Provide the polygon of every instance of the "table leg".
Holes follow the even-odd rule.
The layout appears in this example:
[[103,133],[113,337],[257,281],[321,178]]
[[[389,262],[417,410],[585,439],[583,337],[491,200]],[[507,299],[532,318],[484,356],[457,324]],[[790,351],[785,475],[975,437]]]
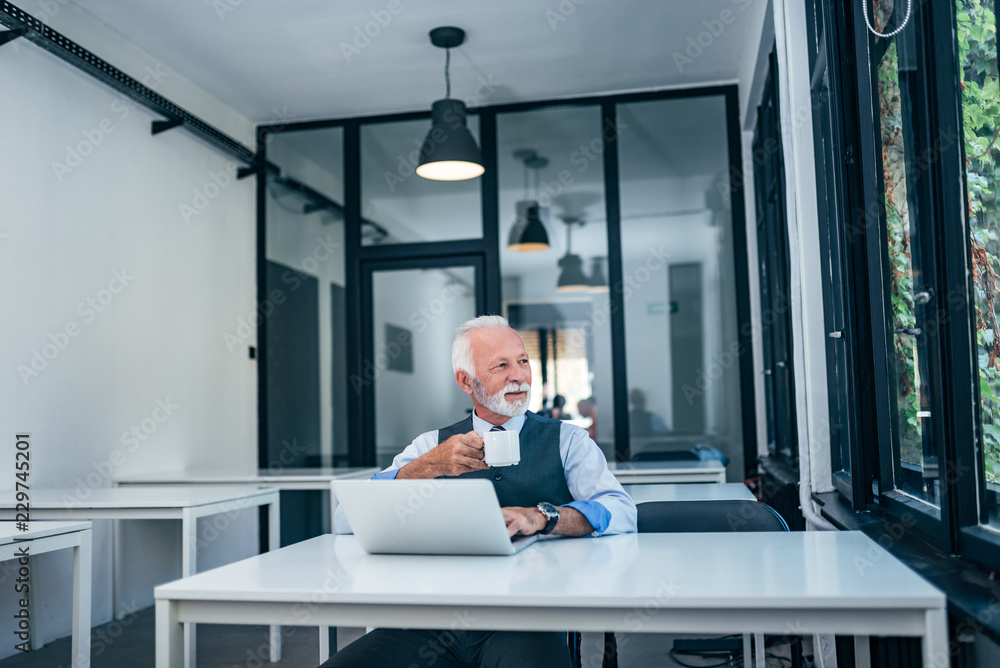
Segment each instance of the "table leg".
[[744,633],[743,636],[743,649],[744,663],[743,661],[744,668],[752,668],[752,644],[753,634]]
[[[269,504],[268,518],[269,524],[269,551],[273,551],[279,549],[281,545],[280,538],[280,502],[277,500]],[[281,627],[273,624],[270,628],[270,662],[275,663],[280,662],[282,653],[281,640]]]
[[169,600],[156,600],[156,629],[155,636],[156,668],[182,668],[186,659],[186,654],[184,646],[184,634],[182,626],[178,620],[177,603]]
[[122,557],[122,520],[115,519],[111,521],[112,547],[112,609],[113,619],[120,620],[122,617],[121,611],[122,607],[119,599],[121,595],[120,569],[124,561]]
[[869,636],[854,636],[855,668],[871,668],[871,654]]
[[934,609],[926,611],[925,622],[925,636],[923,640],[923,661],[925,668],[950,668],[950,659],[946,611],[942,609]]
[[90,654],[92,575],[92,534],[90,529],[79,532],[80,544],[73,547],[73,609],[72,632],[72,668],[89,668],[91,658]]
[[[189,577],[197,572],[197,516],[188,508],[184,508],[182,519],[182,577]],[[196,664],[196,626],[191,623],[184,623],[183,628],[184,668],[194,668]]]
[[755,656],[756,668],[765,668],[766,664],[766,648],[765,637],[763,633],[754,633]]
[[321,664],[328,660],[330,655],[329,627],[323,626],[318,627],[319,637],[319,663]]

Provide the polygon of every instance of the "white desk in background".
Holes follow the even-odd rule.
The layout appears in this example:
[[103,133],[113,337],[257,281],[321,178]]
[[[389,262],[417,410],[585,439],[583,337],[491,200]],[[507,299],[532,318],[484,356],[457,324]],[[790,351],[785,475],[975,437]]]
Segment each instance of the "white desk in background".
[[[621,632],[831,634],[860,636],[855,642],[863,651],[869,635],[914,636],[923,639],[924,666],[947,667],[949,662],[945,596],[860,532],[637,534],[592,538],[542,540],[511,557],[367,555],[352,536],[322,536],[201,574],[156,587],[156,668],[181,668],[183,622],[321,626],[374,626],[390,628],[462,628],[500,630]],[[475,578],[456,578],[455,573],[477,573]]]
[[[145,487],[136,486],[87,490],[82,493],[75,489],[49,489],[33,488],[30,493],[30,515],[33,520],[180,520],[182,525],[182,577],[196,574],[197,519],[259,506],[269,506],[269,546],[272,551],[280,547],[279,510],[279,491],[273,488],[244,487],[182,486],[157,485]],[[113,548],[112,581],[114,617],[121,619],[120,583],[120,565],[125,563],[121,551],[120,530],[116,525],[112,530]],[[0,519],[14,519],[16,502],[14,491],[0,492]],[[190,625],[184,630],[187,649],[185,666],[194,667],[195,629]],[[271,661],[280,661],[280,628],[271,627]]]
[[122,476],[114,480],[114,486],[119,487],[135,485],[243,485],[250,484],[276,488],[283,491],[324,491],[330,493],[330,510],[329,525],[323,527],[323,531],[332,532],[332,524],[337,505],[336,497],[332,493],[330,483],[335,480],[367,479],[382,469],[375,467],[326,467],[322,468],[287,468],[261,469],[255,474],[244,476],[206,472],[163,472]]
[[[16,527],[21,524],[13,521],[0,521],[0,561],[15,560],[24,554],[23,549],[27,547],[28,557],[63,549],[73,549],[72,668],[86,668],[90,666],[92,549],[92,524],[88,521],[62,522],[46,522],[33,520],[27,523],[27,530],[22,531]],[[30,602],[35,592],[31,590],[20,594],[13,590],[15,578],[11,577],[8,582],[11,588],[10,594],[16,600],[26,598]],[[29,575],[31,588],[37,583],[37,575]],[[32,626],[37,625],[38,616],[30,612]],[[20,565],[15,561],[11,571],[17,575]],[[34,640],[36,636],[32,633],[30,649],[37,649]]]
[[330,481],[345,479],[366,479],[381,469],[374,467],[327,467],[323,468],[287,468],[261,469],[250,475],[235,475],[201,471],[181,472],[161,472],[121,476],[114,479],[114,486],[140,485],[199,485],[203,484],[216,485],[258,485],[276,488],[280,490],[330,490]]
[[651,501],[697,501],[720,500],[757,500],[743,483],[664,483],[662,484],[623,484],[624,491],[629,494],[636,503]]
[[719,460],[708,460],[706,461],[652,461],[630,462],[609,462],[608,467],[621,484],[672,483],[725,483],[725,468]]

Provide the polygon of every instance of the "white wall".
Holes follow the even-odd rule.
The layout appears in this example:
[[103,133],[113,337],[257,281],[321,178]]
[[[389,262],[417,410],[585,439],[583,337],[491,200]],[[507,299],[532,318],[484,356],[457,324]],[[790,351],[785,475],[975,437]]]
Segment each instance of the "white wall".
[[[14,433],[31,433],[31,485],[35,488],[68,487],[84,497],[94,488],[109,487],[114,475],[194,467],[249,475],[256,467],[256,369],[246,352],[229,355],[222,337],[255,308],[253,179],[237,182],[229,159],[179,129],[152,138],[149,124],[155,117],[70,66],[22,39],[0,49],[0,144],[3,148],[0,175],[0,308],[5,317],[0,340],[0,461],[13,463]],[[73,6],[59,4],[54,26],[213,123],[243,139],[253,136],[251,125]],[[69,634],[70,557],[58,554],[35,561],[36,635],[45,640]],[[110,619],[110,530],[105,522],[95,525],[93,623]],[[130,554],[126,568],[162,582],[179,573],[179,544],[175,560],[158,553],[155,565],[140,552]],[[256,512],[234,522],[236,558],[256,551]],[[8,577],[0,567],[0,619],[9,620]],[[152,602],[152,589],[127,590],[123,593],[141,607]],[[135,529],[153,540],[177,529],[161,526]],[[217,563],[221,540],[202,552],[202,563]],[[12,467],[3,464],[0,489],[13,489]],[[12,638],[12,624],[2,621],[0,635]],[[0,657],[13,651],[11,642],[1,644]],[[197,212],[184,219],[183,204]],[[252,333],[245,345],[257,345]]]

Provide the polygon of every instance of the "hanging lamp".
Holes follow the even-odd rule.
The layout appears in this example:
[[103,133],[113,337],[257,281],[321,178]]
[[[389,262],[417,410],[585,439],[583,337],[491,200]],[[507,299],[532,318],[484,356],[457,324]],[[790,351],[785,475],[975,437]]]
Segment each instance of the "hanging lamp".
[[415,172],[423,178],[448,181],[464,180],[480,176],[484,171],[480,150],[466,123],[467,109],[463,101],[451,98],[450,69],[450,49],[464,43],[465,33],[460,27],[437,27],[429,32],[432,45],[446,50],[445,72],[446,96],[432,104],[432,126],[420,148],[420,162]]
[[604,259],[600,257],[594,257],[592,261],[592,271],[588,283],[588,291],[594,293],[602,293],[607,292],[609,288],[607,280],[604,274],[602,260]]
[[[540,170],[546,167],[549,163],[548,159],[537,155],[533,150],[522,149],[514,152],[514,157],[520,159],[524,163],[525,187],[525,199],[516,202],[516,218],[509,235],[507,249],[519,252],[529,252],[547,250],[550,246],[548,235],[540,216],[540,207],[538,203],[539,179]],[[528,169],[535,170],[535,200],[528,199]]]
[[571,253],[571,230],[573,225],[583,226],[583,221],[573,218],[563,219],[567,227],[567,253],[557,262],[561,270],[557,283],[557,291],[562,292],[583,291],[588,289],[590,280],[583,271],[583,261],[580,256]]

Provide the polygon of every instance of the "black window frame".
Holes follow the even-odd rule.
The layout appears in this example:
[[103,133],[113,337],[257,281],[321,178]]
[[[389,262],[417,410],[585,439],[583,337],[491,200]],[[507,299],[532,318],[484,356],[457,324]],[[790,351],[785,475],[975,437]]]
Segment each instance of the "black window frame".
[[[825,264],[841,262],[842,285],[824,279],[824,297],[828,331],[834,332],[836,304],[844,305],[844,330],[834,344],[827,340],[828,367],[834,363],[834,346],[842,345],[848,373],[842,382],[832,373],[830,389],[850,398],[846,432],[851,472],[836,471],[839,454],[831,443],[834,485],[855,511],[872,510],[939,554],[963,555],[990,568],[1000,568],[1000,532],[983,526],[983,484],[982,435],[978,430],[979,396],[975,341],[975,310],[966,209],[966,182],[955,3],[914,0],[911,30],[918,30],[923,46],[917,55],[923,79],[920,97],[922,123],[914,129],[915,155],[919,156],[920,235],[928,242],[920,252],[921,261],[934,269],[927,315],[931,433],[939,462],[941,510],[933,513],[925,503],[894,489],[896,461],[893,450],[894,390],[888,370],[891,335],[886,317],[889,285],[885,278],[885,213],[883,203],[878,109],[871,59],[873,42],[860,11],[867,5],[860,0],[841,4],[832,0],[813,0],[820,11],[813,73],[814,131],[818,192],[835,176],[836,220],[830,220],[830,209],[819,201],[821,250]],[[832,163],[824,160],[821,123],[826,113],[843,135],[832,139],[845,159]],[[907,7],[901,2],[893,26]],[[832,84],[824,91],[823,73]]]
[[[417,119],[430,119],[429,111],[410,112],[257,126],[257,163],[263,171],[273,167],[266,160],[266,145],[269,134],[344,126],[345,249],[348,374],[362,374],[363,354],[351,355],[351,351],[361,351],[370,334],[365,316],[371,296],[360,289],[363,284],[365,263],[477,255],[483,258],[484,312],[501,312],[496,134],[496,114],[575,105],[600,106],[604,125],[612,130],[603,151],[609,260],[608,277],[610,287],[616,458],[629,459],[628,395],[621,251],[617,145],[615,141],[616,105],[634,102],[704,96],[723,96],[726,106],[729,157],[729,193],[733,219],[734,269],[737,279],[736,303],[740,350],[740,373],[745,477],[755,474],[757,451],[755,399],[753,386],[752,329],[749,301],[746,222],[744,207],[738,92],[736,85],[714,85],[702,87],[481,106],[468,111],[479,115],[481,151],[486,171],[480,178],[483,234],[482,238],[367,246],[361,244],[360,129],[362,125]],[[374,433],[369,392],[348,393],[349,466],[374,466]],[[257,198],[257,232],[258,300],[264,300],[266,290],[262,274],[266,261],[265,179],[258,173]],[[266,462],[267,384],[265,365],[258,363],[258,461]],[[266,339],[266,318],[257,331],[260,342]],[[267,359],[262,346],[257,359]]]
[[779,108],[777,51],[772,47],[761,101],[758,106],[752,143],[759,278],[760,309],[762,314],[761,337],[764,384],[764,409],[769,457],[782,463],[794,470],[798,470],[799,453],[790,286],[789,274],[791,262],[788,235],[785,194],[785,174]]

